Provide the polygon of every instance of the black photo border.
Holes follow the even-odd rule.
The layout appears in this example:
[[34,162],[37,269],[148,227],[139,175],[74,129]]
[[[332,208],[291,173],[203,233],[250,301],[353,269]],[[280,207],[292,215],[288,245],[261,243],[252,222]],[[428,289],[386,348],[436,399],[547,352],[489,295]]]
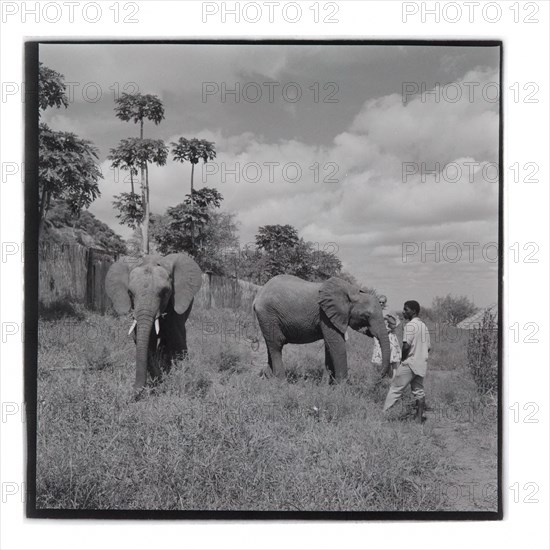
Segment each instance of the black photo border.
[[[372,520],[435,520],[444,521],[471,520],[494,521],[503,519],[503,428],[502,419],[503,355],[503,325],[504,229],[503,224],[504,196],[503,143],[503,40],[357,40],[336,39],[318,40],[260,39],[140,40],[100,40],[88,39],[48,40],[28,40],[24,45],[25,63],[25,163],[24,278],[24,323],[24,378],[26,410],[27,467],[26,472],[26,518],[88,519],[213,520]],[[151,45],[160,44],[183,45],[210,45],[353,46],[419,46],[500,47],[499,72],[499,162],[498,267],[498,396],[497,413],[498,449],[498,476],[497,511],[378,511],[374,512],[316,511],[225,511],[199,510],[188,511],[154,510],[63,509],[36,508],[37,419],[38,293],[38,137],[39,111],[38,90],[39,44],[88,44],[93,45],[118,44]]]

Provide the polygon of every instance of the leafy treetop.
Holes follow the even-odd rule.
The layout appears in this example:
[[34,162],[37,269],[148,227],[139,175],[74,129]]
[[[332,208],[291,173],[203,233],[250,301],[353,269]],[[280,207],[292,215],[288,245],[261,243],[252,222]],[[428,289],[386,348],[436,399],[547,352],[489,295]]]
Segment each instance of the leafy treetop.
[[40,109],[44,110],[49,107],[55,107],[59,108],[63,105],[66,109],[69,103],[66,94],[66,86],[64,82],[64,76],[58,72],[49,68],[41,62],[39,64],[39,78],[38,82],[39,102]]
[[198,138],[187,139],[183,137],[180,137],[177,142],[171,142],[173,156],[173,160],[183,162],[187,161],[194,165],[196,164],[202,159],[205,163],[216,158],[216,151],[213,149],[215,144],[204,139],[196,139]]
[[124,121],[133,121],[134,123],[143,122],[144,119],[151,120],[157,125],[164,119],[164,108],[160,99],[156,95],[136,93],[134,94],[123,93],[116,101],[115,112],[117,117]]
[[47,206],[51,198],[64,198],[72,211],[76,214],[83,208],[87,208],[100,194],[98,180],[103,177],[97,161],[98,157],[98,149],[93,146],[91,141],[83,139],[70,132],[57,132],[50,129],[46,124],[42,123],[39,128],[39,185],[43,200]]
[[258,233],[255,238],[257,247],[269,253],[278,250],[288,248],[293,248],[297,246],[300,240],[296,229],[290,225],[267,225],[265,226],[259,227]]

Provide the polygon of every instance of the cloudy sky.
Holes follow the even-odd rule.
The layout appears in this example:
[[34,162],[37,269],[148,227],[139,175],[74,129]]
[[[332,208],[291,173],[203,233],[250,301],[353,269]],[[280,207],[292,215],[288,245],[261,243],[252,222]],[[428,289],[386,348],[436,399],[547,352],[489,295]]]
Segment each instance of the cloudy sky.
[[[145,136],[172,142],[180,136],[204,138],[215,142],[217,157],[215,164],[196,171],[195,186],[217,187],[224,197],[223,209],[237,213],[242,246],[253,241],[259,225],[292,224],[302,236],[322,249],[336,251],[347,269],[361,282],[387,294],[391,305],[399,309],[405,299],[415,299],[428,306],[435,295],[466,295],[481,307],[497,301],[496,243],[498,239],[498,186],[494,164],[498,162],[498,49],[481,47],[399,46],[146,45],[51,45],[40,46],[40,60],[63,75],[71,90],[69,109],[47,111],[42,118],[55,129],[71,131],[97,145],[104,177],[100,184],[102,195],[89,210],[126,238],[130,231],[117,223],[111,204],[113,195],[130,189],[124,174],[114,174],[105,156],[121,139],[138,135],[138,126],[118,120],[113,111],[115,93],[137,91],[158,95],[164,104],[166,119],[158,126],[145,122]],[[150,169],[152,211],[159,213],[181,201],[189,190],[190,166],[169,161],[165,167]],[[241,88],[239,102],[230,91]],[[410,94],[403,100],[404,85]]]

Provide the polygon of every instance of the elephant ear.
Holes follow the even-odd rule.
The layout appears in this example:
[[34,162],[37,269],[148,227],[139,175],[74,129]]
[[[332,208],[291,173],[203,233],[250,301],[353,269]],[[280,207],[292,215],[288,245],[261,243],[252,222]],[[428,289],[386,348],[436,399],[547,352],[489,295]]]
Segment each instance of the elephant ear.
[[351,286],[345,281],[336,277],[332,277],[323,283],[319,291],[319,305],[335,327],[343,334],[344,334],[348,327],[351,305],[350,294]]
[[124,258],[111,265],[107,273],[105,281],[106,292],[113,304],[116,311],[119,315],[125,314],[129,312],[131,307],[131,301],[128,293],[130,264]]
[[189,307],[195,295],[201,287],[202,281],[202,273],[196,262],[188,255],[184,253],[177,253],[168,255],[164,259],[164,263],[168,264],[173,279],[174,295],[174,308],[177,314],[183,314]]

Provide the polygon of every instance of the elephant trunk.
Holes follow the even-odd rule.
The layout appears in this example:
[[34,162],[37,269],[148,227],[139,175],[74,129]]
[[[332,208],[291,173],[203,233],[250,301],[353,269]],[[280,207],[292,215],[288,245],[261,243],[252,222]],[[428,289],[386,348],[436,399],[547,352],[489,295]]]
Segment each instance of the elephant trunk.
[[389,337],[386,325],[382,317],[381,319],[377,319],[370,324],[370,331],[378,340],[380,344],[382,357],[382,364],[383,372],[388,372],[390,367],[390,356],[391,350]]
[[134,389],[136,392],[140,392],[146,384],[148,367],[150,340],[151,332],[154,320],[154,315],[149,313],[141,313],[135,317],[137,322],[136,331],[136,376],[134,385]]

